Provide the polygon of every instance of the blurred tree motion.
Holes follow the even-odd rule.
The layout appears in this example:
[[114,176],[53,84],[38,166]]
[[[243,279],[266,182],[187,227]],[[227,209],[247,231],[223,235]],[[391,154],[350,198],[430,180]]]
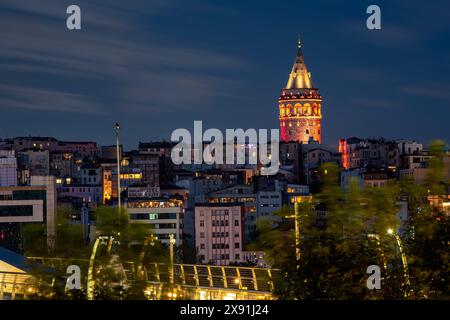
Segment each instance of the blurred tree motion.
[[407,253],[410,258],[410,270],[413,284],[413,298],[449,299],[450,295],[450,218],[439,210],[439,206],[431,206],[430,201],[438,204],[445,199],[449,189],[449,180],[445,181],[444,161],[445,145],[443,141],[437,140],[430,144],[430,153],[432,157],[428,162],[428,169],[425,186],[416,185],[411,181],[401,181],[402,185],[409,195],[410,202],[409,211],[411,215],[407,241]]
[[[106,245],[100,246],[95,261],[95,284],[94,295],[96,299],[145,299],[144,291],[147,285],[146,281],[137,277],[133,279],[127,279],[124,272],[123,265],[144,265],[151,262],[158,262],[167,263],[169,259],[169,251],[167,246],[163,244],[155,237],[150,245],[144,245],[149,236],[148,226],[141,223],[129,223],[128,214],[125,209],[118,210],[114,207],[98,207],[94,212],[94,220],[91,227],[95,228],[96,237],[100,236],[113,237],[114,243],[109,251]],[[44,223],[35,223],[23,224],[21,230],[25,255],[29,257],[62,258],[71,259],[65,264],[81,264],[83,279],[83,287],[86,280],[88,262],[90,257],[95,239],[91,239],[91,243],[87,243],[83,238],[83,227],[79,221],[74,221],[77,214],[73,209],[65,207],[58,207],[56,232],[57,236],[55,249],[53,253],[48,252]],[[33,291],[28,298],[43,299],[86,299],[86,290],[65,290],[67,274],[64,267],[50,267],[34,262],[30,262],[30,287]],[[42,279],[36,283],[35,279]]]
[[47,239],[45,229],[45,223],[26,223],[22,224],[21,229],[24,252],[26,256],[56,257],[76,259],[87,258],[89,257],[90,247],[83,242],[83,228],[80,222],[76,222],[73,218],[77,213],[71,208],[65,207],[58,207],[56,213],[56,229],[57,239],[54,252],[49,253],[47,249]]
[[[450,255],[450,219],[443,211],[443,203],[448,201],[449,180],[445,180],[449,175],[445,170],[446,144],[441,141],[434,141],[429,147],[431,158],[427,161],[425,185],[418,184],[410,177],[390,181],[383,187],[361,187],[355,178],[345,187],[340,186],[339,167],[332,163],[325,163],[319,169],[322,183],[320,191],[311,198],[306,197],[299,205],[300,260],[296,257],[294,217],[294,207],[284,205],[273,218],[259,219],[255,241],[247,249],[265,252],[265,261],[282,272],[273,294],[280,299],[450,299]],[[113,207],[99,207],[94,211],[96,236],[114,237],[115,242],[111,249],[103,244],[95,260],[95,286],[94,295],[96,299],[144,299],[147,286],[145,275],[146,264],[169,262],[169,248],[155,237],[149,234],[148,225],[129,222],[129,216],[126,210]],[[54,252],[48,254],[44,224],[38,223],[23,224],[21,229],[25,254],[29,256],[53,257],[89,260],[92,250],[92,245],[83,240],[82,225],[71,218],[77,214],[72,209],[60,207],[57,211],[57,240]],[[30,298],[85,299],[86,290],[65,291],[65,271],[37,264],[31,273],[36,279],[30,279]],[[372,265],[380,266],[381,273],[381,290],[371,290],[367,288],[367,268]],[[408,219],[401,222],[398,217],[400,204],[407,203]],[[126,267],[134,264],[134,278],[128,278]],[[193,262],[196,258],[196,252],[194,248],[187,254]]]

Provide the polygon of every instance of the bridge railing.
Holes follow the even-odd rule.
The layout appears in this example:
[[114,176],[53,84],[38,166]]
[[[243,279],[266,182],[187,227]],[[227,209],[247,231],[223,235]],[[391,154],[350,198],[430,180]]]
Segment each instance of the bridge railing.
[[[220,289],[226,289],[263,292],[269,293],[273,291],[277,284],[280,275],[280,271],[276,269],[261,268],[234,266],[219,266],[205,265],[183,264],[173,264],[173,284],[189,287]],[[160,263],[148,263],[144,265],[145,279],[152,283],[170,283],[170,276],[171,268],[170,264]],[[60,258],[28,257],[29,261],[42,264],[59,270],[65,273],[66,268],[72,264],[80,265],[81,270],[87,270],[88,263],[88,259],[68,259]],[[123,264],[128,280],[135,280],[137,268],[135,262],[125,262]],[[85,281],[84,272],[82,272],[82,286]]]
[[[183,286],[225,289],[244,290],[266,292],[272,292],[279,276],[279,271],[275,269],[229,266],[192,265],[194,264],[173,264],[174,284]],[[151,282],[162,283],[170,283],[170,265],[161,263],[151,263],[145,265],[147,280]]]
[[44,275],[40,276],[32,275],[26,273],[14,272],[0,272],[0,300],[5,300],[22,299],[28,296],[36,294],[38,289],[42,289],[42,284],[45,283],[49,287],[53,286],[54,281],[54,277]]

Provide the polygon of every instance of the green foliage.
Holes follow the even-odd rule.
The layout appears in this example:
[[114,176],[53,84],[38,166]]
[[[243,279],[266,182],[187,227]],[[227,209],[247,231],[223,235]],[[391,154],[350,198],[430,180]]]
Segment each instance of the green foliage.
[[76,259],[81,258],[88,258],[91,247],[83,242],[83,228],[81,224],[73,222],[71,218],[75,213],[72,208],[62,207],[57,207],[56,224],[56,232],[57,238],[54,251],[52,253],[48,253],[46,230],[44,223],[24,223],[21,227],[22,239],[23,239],[25,255],[30,256],[55,257]]
[[94,296],[95,300],[118,300],[124,298],[126,290],[123,274],[114,265],[108,264],[97,270],[96,278],[96,282],[94,290]]
[[429,192],[433,195],[441,195],[445,194],[445,186],[444,175],[445,169],[443,163],[443,158],[445,154],[445,142],[440,140],[436,140],[431,143],[429,147],[431,159],[428,162],[428,166],[429,170],[426,178],[426,182],[429,188]]
[[[418,185],[410,178],[403,178],[398,182],[391,182],[384,188],[360,188],[355,181],[351,181],[349,187],[344,190],[339,186],[338,169],[334,164],[325,164],[320,168],[323,184],[321,192],[315,197],[313,203],[303,203],[300,210],[301,258],[297,267],[294,239],[293,208],[285,207],[277,213],[282,222],[276,224],[265,222],[258,225],[258,236],[251,249],[265,251],[268,262],[281,270],[281,278],[275,289],[275,295],[282,299],[421,299],[425,298],[446,299],[450,297],[449,283],[450,275],[450,218],[431,205],[429,200],[434,199],[437,203],[445,199],[445,192],[449,182],[445,180],[445,170],[443,158],[445,154],[445,143],[437,141],[430,144],[430,153],[432,157],[428,162],[428,172],[425,186]],[[400,257],[399,247],[394,234],[387,234],[388,229],[397,230],[400,225],[397,219],[398,199],[407,200],[410,217],[400,241],[405,251],[408,267],[405,272]],[[380,266],[382,274],[382,290],[368,290],[366,286],[367,277],[366,268],[373,264]],[[326,227],[317,224],[314,208],[327,211]]]
[[129,223],[129,215],[126,209],[122,208],[120,210],[115,207],[100,207],[95,211],[96,221],[97,235],[113,236],[117,240],[120,242],[119,251],[120,249],[120,257],[122,261],[138,261],[139,254],[146,237],[148,236],[148,230],[144,223]]
[[146,297],[145,291],[148,286],[147,282],[143,280],[137,280],[130,283],[129,282],[129,286],[125,292],[124,299],[127,300],[147,300],[147,295]]
[[45,223],[25,223],[21,225],[21,234],[24,250],[26,256],[44,256],[48,255],[47,242],[47,238],[45,232]]
[[[144,253],[144,257],[143,261],[144,265],[148,263],[168,263],[169,261],[169,250],[168,246],[164,244],[159,241],[155,241],[153,245],[149,245],[144,248],[143,247]],[[176,256],[175,252],[173,256]]]
[[[313,203],[303,202],[299,208],[300,213],[301,257],[297,267],[294,240],[293,208],[284,208],[277,213],[282,220],[275,227],[272,223],[259,224],[259,235],[253,246],[265,251],[267,259],[276,268],[281,269],[282,276],[276,288],[275,294],[281,299],[362,299],[403,298],[405,290],[403,273],[399,273],[393,267],[391,271],[383,269],[384,282],[381,290],[368,290],[366,284],[367,277],[367,267],[374,264],[384,267],[384,261],[395,260],[392,250],[396,238],[387,234],[388,229],[396,230],[399,225],[396,215],[398,210],[396,202],[401,189],[394,183],[384,188],[372,188],[360,189],[355,180],[351,182],[349,188],[344,190],[339,186],[338,169],[335,164],[327,163],[320,168],[324,183],[322,191],[314,199]],[[326,227],[321,226],[316,217],[316,208],[327,211]],[[369,234],[376,235],[380,241],[369,241]]]
[[439,202],[439,200],[444,198],[445,188],[448,184],[448,181],[444,181],[444,166],[443,162],[445,143],[441,141],[434,141],[430,146],[430,154],[434,157],[428,161],[428,172],[426,180],[426,186],[410,185],[404,186],[411,196],[410,210],[412,215],[410,221],[410,230],[407,241],[407,252],[410,257],[410,272],[413,279],[413,288],[412,297],[417,298],[449,299],[450,295],[450,218],[441,212],[435,207],[431,207],[427,198],[430,196]]
[[[145,299],[146,281],[138,277],[128,282],[123,271],[123,263],[134,262],[137,267],[151,262],[169,263],[169,248],[156,239],[148,243],[149,236],[148,226],[140,223],[130,223],[128,219],[129,215],[126,210],[112,207],[99,207],[94,211],[96,235],[111,236],[118,242],[113,247],[109,256],[104,245],[99,248],[94,267],[95,281],[94,295],[95,299],[132,299],[136,300]],[[49,254],[47,250],[47,241],[44,224],[38,223],[23,224],[22,231],[27,256],[35,256],[77,259],[85,259],[86,263],[82,268],[82,273],[87,271],[87,259],[91,257],[92,245],[84,243],[82,224],[73,222],[72,217],[75,213],[72,209],[61,207],[57,211],[57,238],[54,252]],[[86,299],[86,290],[65,290],[65,270],[52,268],[37,264],[32,266],[30,281],[30,287],[35,289],[27,296],[31,299]]]
[[[278,228],[274,228],[274,223],[270,220],[263,220],[258,222],[257,227],[257,231],[255,241],[249,244],[249,250],[265,250],[265,258],[266,262],[275,267],[281,266],[290,259],[292,250],[295,250],[293,246],[294,242],[294,233],[292,232],[282,230],[282,227]],[[277,213],[281,216],[286,213],[286,207]]]

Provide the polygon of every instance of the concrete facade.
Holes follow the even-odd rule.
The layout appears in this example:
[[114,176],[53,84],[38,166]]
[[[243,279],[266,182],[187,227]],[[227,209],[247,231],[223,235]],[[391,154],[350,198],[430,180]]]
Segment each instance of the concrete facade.
[[231,263],[239,263],[245,261],[243,253],[243,243],[244,235],[243,231],[244,217],[242,205],[234,203],[226,204],[214,204],[208,203],[195,206],[195,230],[196,248],[201,261],[205,263],[217,265],[228,265]]

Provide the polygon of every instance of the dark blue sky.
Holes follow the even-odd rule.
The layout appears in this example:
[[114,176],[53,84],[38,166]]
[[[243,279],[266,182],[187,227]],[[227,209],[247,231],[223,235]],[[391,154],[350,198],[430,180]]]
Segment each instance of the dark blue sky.
[[[184,0],[126,1],[122,0],[94,1],[42,1],[1,0],[0,8],[0,137],[10,137],[20,135],[48,135],[67,140],[92,140],[111,145],[114,141],[113,123],[119,120],[123,128],[122,139],[128,148],[136,147],[138,141],[168,138],[175,128],[192,128],[194,120],[203,120],[205,128],[278,128],[277,99],[281,88],[286,82],[295,56],[297,36],[301,32],[306,63],[312,74],[312,80],[323,96],[323,142],[336,144],[338,138],[353,136],[368,137],[407,138],[427,142],[435,138],[450,139],[450,2],[446,0],[426,1],[202,1]],[[77,3],[82,9],[82,31],[66,30],[66,6]],[[369,31],[366,27],[366,7],[377,3],[382,9],[382,31]]]

